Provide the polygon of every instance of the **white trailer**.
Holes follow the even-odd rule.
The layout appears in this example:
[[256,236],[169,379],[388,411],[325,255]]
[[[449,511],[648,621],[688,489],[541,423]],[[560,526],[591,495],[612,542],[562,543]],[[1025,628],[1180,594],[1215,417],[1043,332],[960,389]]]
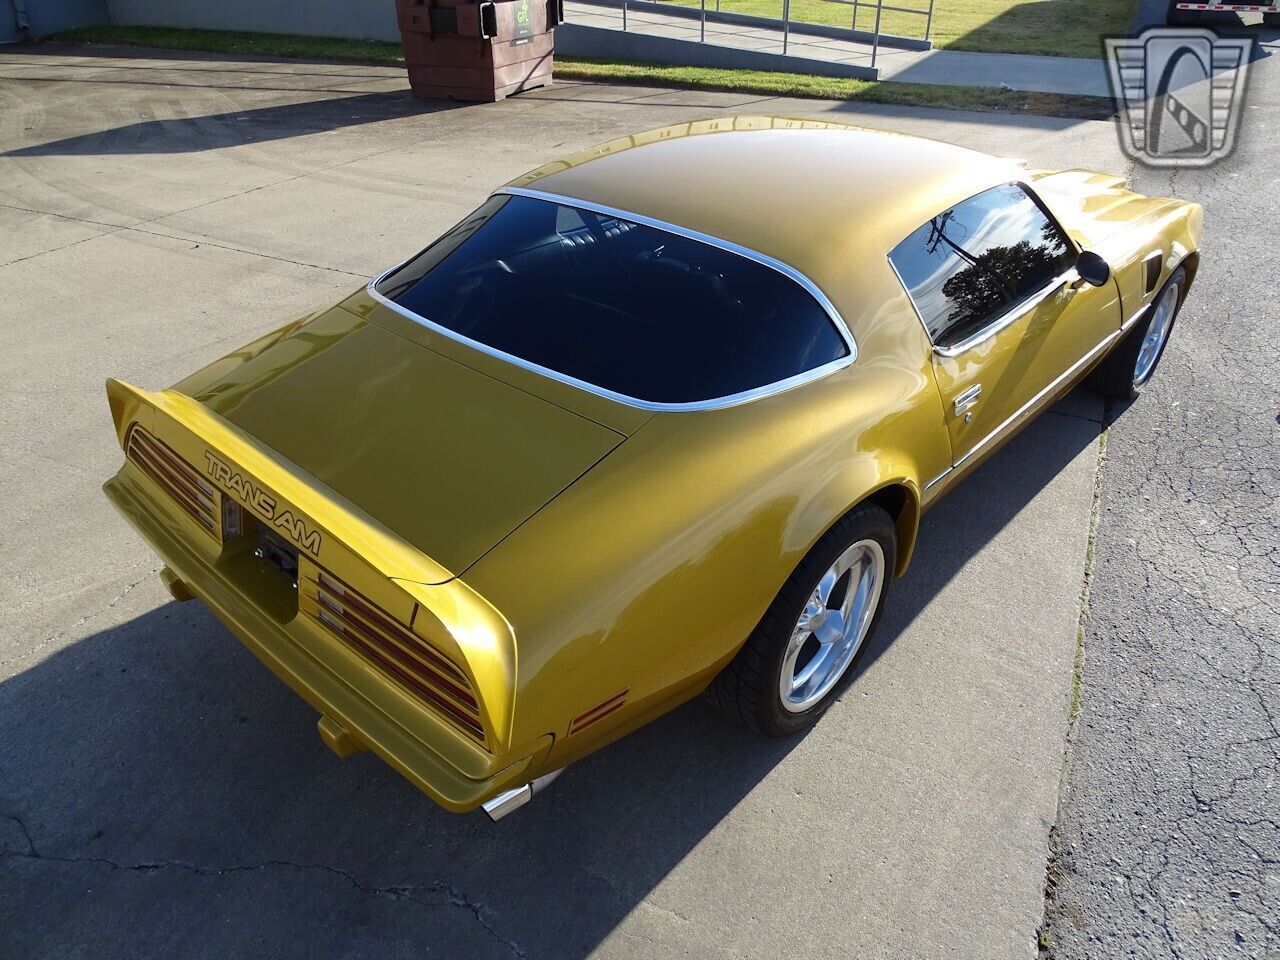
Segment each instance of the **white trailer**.
[[1186,25],[1196,22],[1200,14],[1209,12],[1262,13],[1265,26],[1280,27],[1280,0],[1263,3],[1237,3],[1233,2],[1217,3],[1189,2],[1185,0],[1170,0],[1168,8],[1167,23],[1175,25]]

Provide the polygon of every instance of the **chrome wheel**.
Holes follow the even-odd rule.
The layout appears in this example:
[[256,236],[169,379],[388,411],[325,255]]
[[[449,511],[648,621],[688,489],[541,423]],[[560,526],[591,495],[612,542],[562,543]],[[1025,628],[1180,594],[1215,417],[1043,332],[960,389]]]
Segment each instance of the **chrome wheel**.
[[1134,387],[1142,386],[1151,376],[1169,335],[1177,308],[1179,296],[1179,284],[1171,283],[1166,289],[1157,303],[1151,320],[1144,335],[1135,364],[1133,376]]
[[783,660],[779,683],[781,704],[788,712],[799,713],[813,707],[833,689],[850,665],[864,642],[878,605],[885,577],[884,553],[877,540],[863,539],[848,547],[824,573],[807,601],[795,625]]

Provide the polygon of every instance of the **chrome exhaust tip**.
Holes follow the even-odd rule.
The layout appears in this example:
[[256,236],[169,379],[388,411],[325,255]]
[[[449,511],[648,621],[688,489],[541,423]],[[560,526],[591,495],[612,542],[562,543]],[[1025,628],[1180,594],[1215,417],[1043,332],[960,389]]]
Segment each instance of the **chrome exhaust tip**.
[[495,822],[527,804],[534,796],[560,776],[564,767],[536,779],[520,787],[502,792],[484,803],[482,807],[491,820]]

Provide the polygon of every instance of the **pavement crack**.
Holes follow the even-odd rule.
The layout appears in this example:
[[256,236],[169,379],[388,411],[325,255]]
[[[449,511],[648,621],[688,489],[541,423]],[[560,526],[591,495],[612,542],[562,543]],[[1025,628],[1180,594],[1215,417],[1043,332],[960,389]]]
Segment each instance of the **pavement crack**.
[[[69,214],[61,213],[14,204],[0,202],[0,206],[8,209],[45,216],[49,216],[78,223],[109,228],[108,233],[128,228],[128,225],[103,221],[85,217],[80,217]],[[19,259],[30,259],[33,257],[27,257]],[[42,251],[45,253],[54,251]]]
[[[397,885],[375,885],[363,881],[349,871],[323,864],[300,863],[279,859],[266,860],[258,863],[205,866],[185,861],[167,859],[126,863],[107,857],[83,857],[61,856],[40,852],[22,819],[12,814],[0,814],[18,825],[29,847],[29,851],[0,851],[0,859],[18,859],[70,865],[99,865],[114,871],[149,874],[175,870],[203,877],[216,877],[281,869],[302,872],[324,873],[342,880],[361,894],[379,899],[401,902],[411,901],[426,906],[446,905],[469,913],[488,936],[505,947],[515,957],[527,960],[528,954],[516,943],[500,933],[486,915],[483,904],[472,899],[453,885],[443,881]],[[439,898],[433,901],[428,896]]]
[[90,236],[77,239],[53,248],[22,256],[0,264],[0,268],[11,266],[20,263],[51,253],[58,252],[89,241],[116,231],[112,230],[96,233]]
[[113,598],[103,605],[83,615],[67,628],[57,631],[32,645],[23,651],[21,656],[0,661],[0,668],[27,658],[33,653],[64,638],[70,633],[113,608],[139,586],[160,572],[163,566],[155,566],[148,569],[147,573],[127,585]]
[[[74,241],[68,244],[19,258],[0,265],[2,267],[66,249],[71,246],[108,236],[132,232],[163,239],[197,243],[207,246],[306,268],[341,274],[361,279],[369,279],[364,274],[327,265],[308,262],[240,247],[233,244],[213,240],[202,234],[187,234],[181,231],[170,233],[147,228],[143,225],[186,213],[204,204],[127,225],[113,224],[102,221],[0,202],[0,207],[67,220],[92,226],[108,228],[101,233]],[[252,191],[245,191],[218,200],[234,199]],[[289,181],[283,179],[263,186],[270,186]]]
[[24,855],[39,858],[39,854],[29,829],[22,818],[14,814],[0,813],[0,818],[11,821],[17,825],[27,844],[29,849],[28,853]]
[[367,275],[331,266],[308,262],[248,249],[231,244],[215,241],[202,234],[186,235],[181,232],[173,234],[134,226],[124,228],[119,232],[129,231],[166,239],[197,243],[203,245],[302,267],[341,274],[363,280],[368,280]]

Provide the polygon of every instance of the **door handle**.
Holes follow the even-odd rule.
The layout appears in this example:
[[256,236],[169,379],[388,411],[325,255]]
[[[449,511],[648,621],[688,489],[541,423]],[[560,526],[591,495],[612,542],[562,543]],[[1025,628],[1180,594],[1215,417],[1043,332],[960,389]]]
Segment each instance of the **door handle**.
[[975,384],[957,395],[954,400],[954,412],[956,416],[964,415],[967,423],[972,420],[971,410],[977,403],[981,394],[981,384]]

